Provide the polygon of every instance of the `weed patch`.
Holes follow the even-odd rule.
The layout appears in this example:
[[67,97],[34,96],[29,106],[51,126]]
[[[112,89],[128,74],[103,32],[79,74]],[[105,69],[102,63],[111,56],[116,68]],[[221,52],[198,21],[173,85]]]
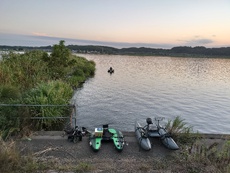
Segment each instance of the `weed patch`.
[[39,164],[34,161],[32,156],[22,156],[18,150],[16,149],[15,144],[13,141],[5,142],[0,138],[0,164],[1,172],[7,173],[18,172],[22,172],[29,173],[34,171],[35,170],[40,169],[40,170],[45,167],[40,164]]
[[79,163],[74,169],[74,171],[79,172],[89,172],[93,170],[93,166],[90,164],[83,162],[81,163]]

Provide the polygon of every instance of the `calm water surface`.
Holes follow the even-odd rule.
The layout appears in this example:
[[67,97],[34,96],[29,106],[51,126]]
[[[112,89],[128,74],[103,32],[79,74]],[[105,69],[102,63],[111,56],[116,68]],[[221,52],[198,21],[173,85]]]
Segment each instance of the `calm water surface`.
[[[179,116],[201,133],[215,133],[230,134],[230,64],[230,60],[226,59],[187,58],[163,57],[146,57],[130,56],[108,55],[79,55],[96,62],[96,72],[95,76],[87,81],[82,88],[77,90],[75,96],[75,101],[78,106],[77,111],[78,115],[77,119],[78,125],[87,127],[92,129],[96,126],[111,122],[111,126],[119,129],[123,131],[134,131],[134,123],[137,119],[143,126],[147,117],[153,118],[157,116],[165,117],[163,124],[177,116]],[[115,69],[115,73],[111,75],[106,72],[110,66]]]

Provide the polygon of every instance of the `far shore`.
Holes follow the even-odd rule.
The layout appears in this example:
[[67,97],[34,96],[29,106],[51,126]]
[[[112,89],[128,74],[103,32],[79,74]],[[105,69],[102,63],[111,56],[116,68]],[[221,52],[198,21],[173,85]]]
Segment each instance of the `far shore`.
[[[219,58],[230,59],[230,47],[208,48],[201,46],[190,47],[186,46],[180,46],[174,47],[170,49],[156,48],[140,47],[118,48],[111,47],[107,46],[93,45],[67,45],[69,46],[65,46],[73,52],[71,53],[90,54],[111,55],[120,55],[141,56],[159,56],[180,57],[205,58]],[[0,51],[19,51],[19,52],[35,50],[42,50],[47,52],[51,52],[52,50],[52,46],[42,46],[38,47],[22,46],[14,46],[0,45]]]

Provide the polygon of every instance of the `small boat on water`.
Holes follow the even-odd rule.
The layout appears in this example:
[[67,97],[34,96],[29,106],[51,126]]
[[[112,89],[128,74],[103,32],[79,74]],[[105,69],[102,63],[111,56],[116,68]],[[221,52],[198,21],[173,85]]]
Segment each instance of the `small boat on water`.
[[111,66],[108,70],[108,73],[112,74],[113,72],[114,74],[114,70]]
[[95,128],[95,131],[91,133],[90,137],[89,138],[90,145],[94,151],[98,151],[101,147],[102,143],[102,141],[113,141],[113,143],[115,147],[118,151],[122,151],[124,146],[124,138],[122,132],[118,130],[111,128],[108,127],[108,125],[103,125],[103,128]]
[[154,119],[157,121],[156,126],[153,125],[151,117],[146,119],[147,124],[143,128],[137,121],[135,124],[135,131],[136,137],[139,143],[140,147],[144,149],[145,150],[150,150],[151,148],[151,144],[149,140],[149,138],[160,138],[162,143],[168,148],[174,150],[180,149],[179,148],[178,146],[166,129],[162,127],[158,122],[164,119],[162,117],[158,117]]

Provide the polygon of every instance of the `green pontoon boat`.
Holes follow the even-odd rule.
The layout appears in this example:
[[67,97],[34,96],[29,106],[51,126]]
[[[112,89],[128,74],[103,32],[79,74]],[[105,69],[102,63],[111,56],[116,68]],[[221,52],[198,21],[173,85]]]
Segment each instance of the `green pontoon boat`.
[[101,128],[95,128],[95,131],[91,133],[90,137],[89,138],[90,145],[94,151],[98,151],[100,148],[102,144],[102,141],[113,141],[115,147],[118,151],[122,151],[124,146],[124,138],[122,132],[112,128],[109,128],[108,125],[103,125],[103,127]]

